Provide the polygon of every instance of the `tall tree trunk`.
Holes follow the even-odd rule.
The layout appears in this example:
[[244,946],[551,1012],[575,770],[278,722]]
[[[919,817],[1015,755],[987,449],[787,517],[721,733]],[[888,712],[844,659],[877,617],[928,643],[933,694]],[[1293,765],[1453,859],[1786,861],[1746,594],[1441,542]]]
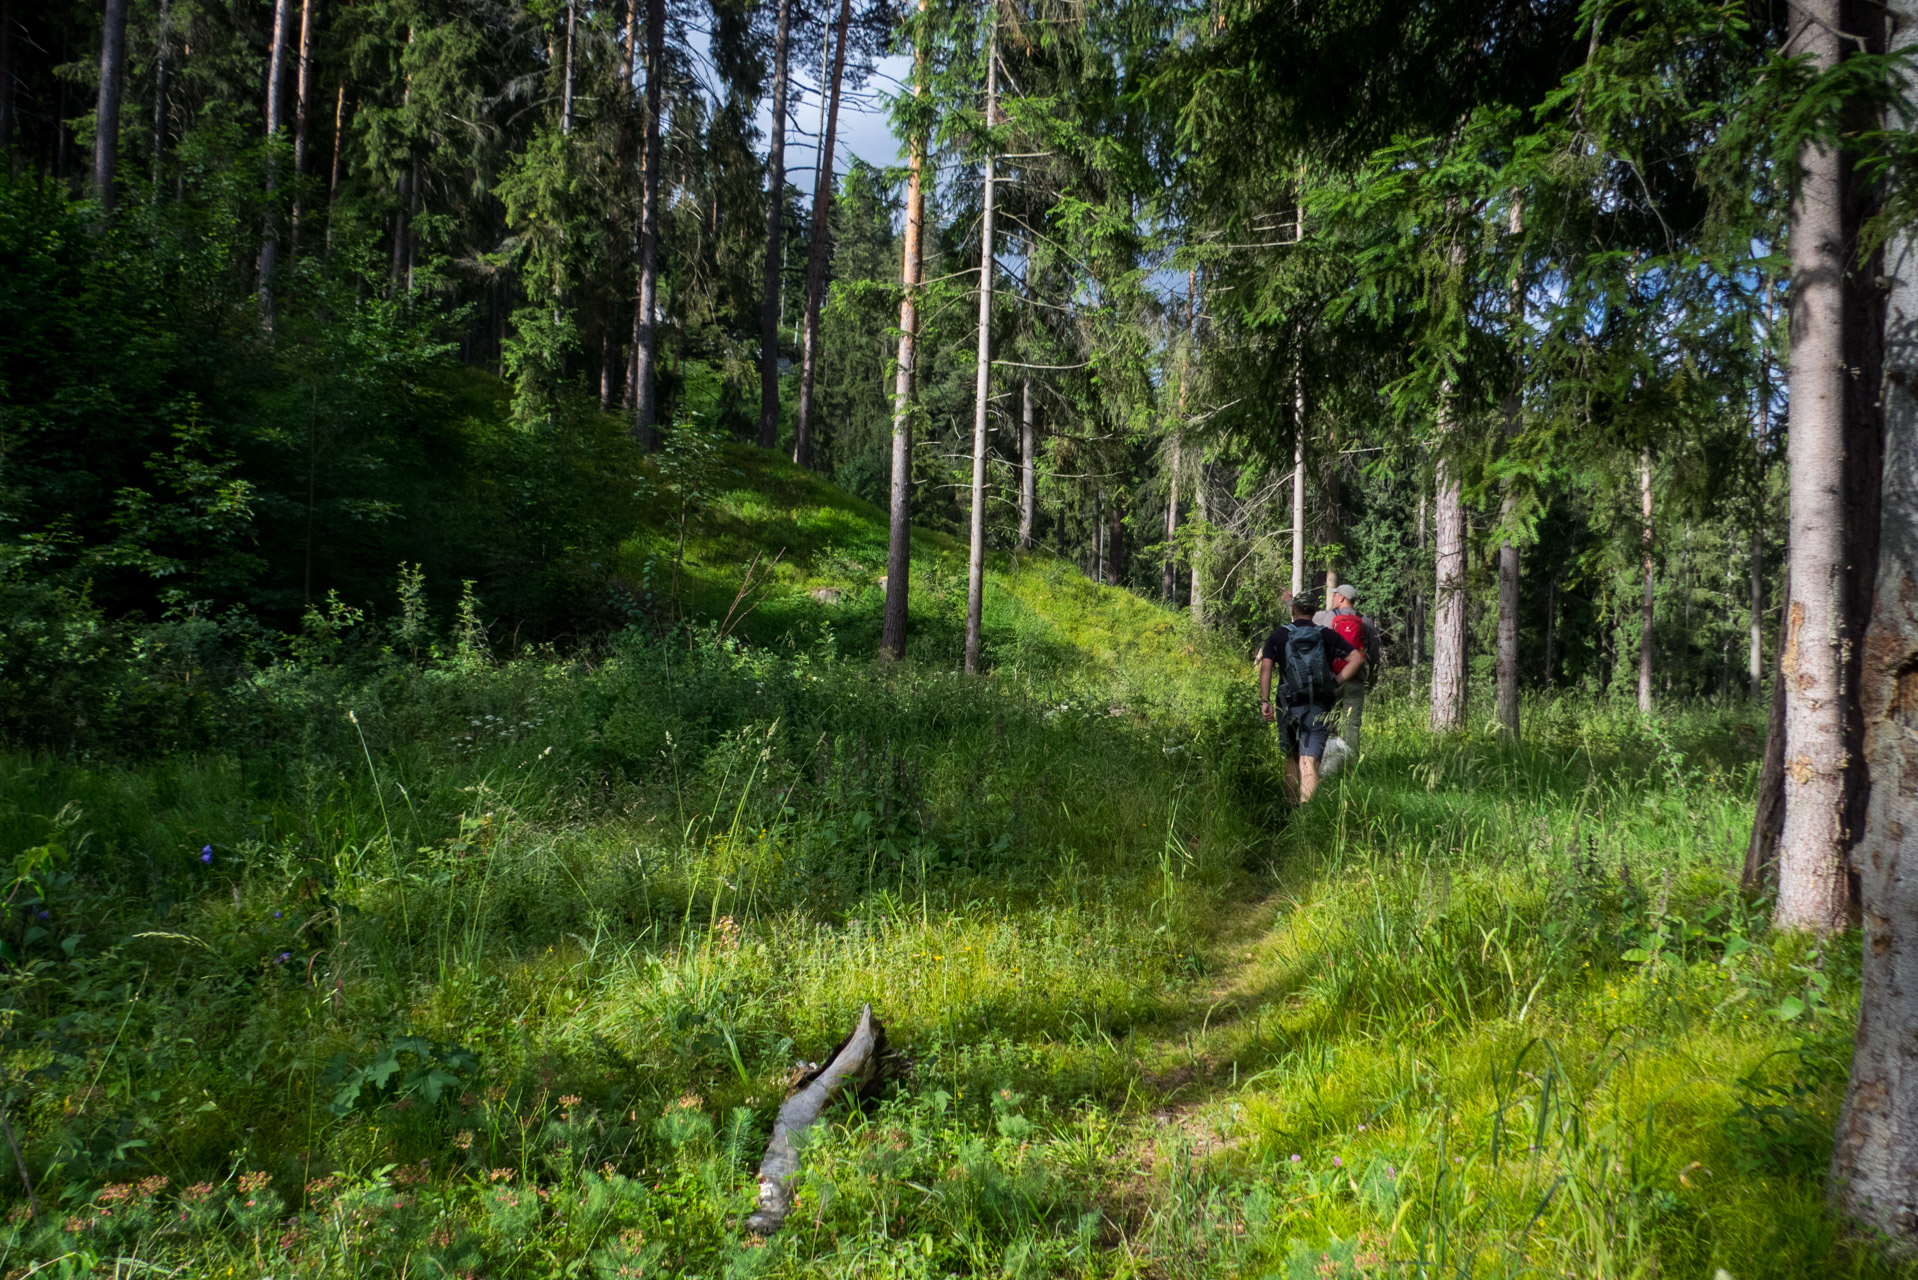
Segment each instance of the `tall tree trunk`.
[[[1779,664],[1787,682],[1784,752],[1785,817],[1779,843],[1779,890],[1774,924],[1825,933],[1846,927],[1852,903],[1847,849],[1862,831],[1867,787],[1858,683],[1861,646],[1875,584],[1882,457],[1882,301],[1874,287],[1878,262],[1858,260],[1859,236],[1871,194],[1841,151],[1813,143],[1800,154],[1803,179],[1791,211],[1791,428],[1788,445],[1791,491],[1788,603]],[[1883,28],[1860,0],[1807,0],[1791,8],[1790,52],[1808,56],[1817,71],[1836,67],[1851,33]]]
[[[333,150],[328,179],[328,210],[330,214],[336,200],[342,176],[344,129],[344,107],[346,95],[346,86],[343,80],[337,89],[335,117],[333,135]],[[329,215],[327,233],[327,246],[330,251],[332,226]]]
[[[276,0],[274,21],[269,57],[265,107],[266,137],[271,148],[284,124],[285,68],[291,16],[290,0]],[[266,210],[264,233],[258,259],[258,301],[263,326],[270,332],[276,318],[273,289],[279,248],[278,227],[272,200],[277,189],[277,170],[269,149],[265,175]]]
[[0,0],[0,152],[4,152],[12,146],[16,129],[16,73],[15,28],[18,21],[14,12],[14,0]]
[[312,44],[315,33],[315,0],[302,0],[296,79],[293,171],[296,182],[289,229],[289,254],[297,260],[302,224],[302,206],[299,180],[306,172],[312,85]]
[[655,420],[657,387],[657,325],[658,195],[662,148],[665,0],[646,0],[646,76],[644,135],[642,161],[639,263],[634,342],[635,436],[648,453],[658,449],[659,437]]
[[[1864,933],[1860,1011],[1849,1083],[1840,1117],[1828,1183],[1832,1202],[1842,1216],[1891,1238],[1894,1253],[1918,1253],[1918,1010],[1918,397],[1918,239],[1907,232],[1891,241],[1889,311],[1884,338],[1882,531],[1871,617],[1864,635],[1860,698],[1864,729],[1863,750],[1872,782],[1862,834],[1850,856],[1859,878]],[[1892,0],[1894,52],[1918,46],[1918,0]]]
[[[1182,435],[1175,430],[1172,442],[1166,516],[1165,536],[1166,550],[1162,574],[1162,597],[1169,605],[1177,599],[1178,567],[1174,543],[1178,529],[1181,476]],[[1183,406],[1184,380],[1182,372],[1181,383],[1181,410]]]
[[1022,379],[1022,418],[1021,433],[1019,545],[1022,550],[1030,550],[1033,546],[1033,527],[1036,510],[1036,426],[1035,405],[1031,378]]
[[1442,454],[1435,464],[1436,509],[1435,514],[1435,627],[1433,660],[1431,725],[1434,731],[1449,732],[1465,727],[1468,691],[1465,520],[1461,482],[1454,462]]
[[[919,318],[919,291],[923,276],[924,172],[929,139],[919,131],[909,140],[910,151],[902,263],[902,295],[899,342],[895,376],[888,561],[880,657],[896,660],[904,658],[907,635],[910,564],[910,522],[913,382],[917,353]],[[928,0],[918,0],[920,29],[915,32],[914,96],[919,99],[928,93],[929,51],[924,24],[927,20]]]
[[[1410,627],[1412,644],[1412,668],[1415,673],[1423,663],[1425,656],[1424,649],[1426,625],[1426,605],[1421,583],[1414,589]],[[1427,496],[1421,484],[1416,517],[1416,540],[1421,559],[1426,548],[1427,524]]]
[[1754,442],[1750,578],[1750,612],[1748,646],[1748,673],[1750,696],[1756,699],[1763,689],[1763,601],[1765,502],[1765,453],[1769,445],[1772,386],[1771,339],[1773,316],[1773,288],[1769,276],[1764,283],[1764,311],[1766,319],[1766,349],[1762,360],[1756,438]]
[[[827,87],[828,103],[816,174],[805,286],[800,382],[793,461],[798,465],[811,467],[815,387],[819,354],[820,328],[835,182],[834,157],[852,0],[841,0],[833,38],[833,59]],[[1025,546],[1031,545],[1028,530]]]
[[116,173],[121,103],[124,91],[127,0],[104,0],[99,86],[97,99],[93,183],[94,194],[104,211],[111,213],[115,200],[114,184]]
[[1338,548],[1342,542],[1342,491],[1340,467],[1341,458],[1334,442],[1329,441],[1319,463],[1320,500],[1317,526],[1325,555],[1323,599],[1330,609],[1330,596],[1339,585]]
[[988,39],[985,112],[988,134],[983,166],[982,236],[976,366],[966,634],[964,645],[964,669],[967,674],[977,673],[981,641],[985,544],[986,479],[990,389],[992,305],[996,271],[994,229],[996,207],[995,159],[990,130],[997,124],[996,32]]
[[768,157],[767,211],[760,332],[761,407],[758,431],[758,445],[769,450],[777,446],[780,411],[778,352],[785,186],[785,134],[787,107],[791,0],[779,0],[775,36],[771,127]]
[[[170,75],[170,0],[158,0],[158,26],[155,56],[154,120],[151,162],[152,180],[156,187],[160,181],[167,136],[170,129],[169,109]],[[7,57],[4,47],[7,37],[4,29],[8,20],[4,10],[4,4],[0,2],[0,81],[5,81]],[[0,99],[7,93],[5,84],[0,82]],[[4,150],[5,142],[0,139],[0,150]]]
[[1654,628],[1655,575],[1652,471],[1650,450],[1648,446],[1641,449],[1639,472],[1641,500],[1641,549],[1642,591],[1638,677],[1638,708],[1641,714],[1650,714],[1653,708]]
[[566,24],[561,119],[561,136],[570,136],[573,111],[575,34],[576,22],[576,5],[573,0],[568,0],[566,8]]
[[[1202,625],[1206,620],[1206,605],[1202,580],[1202,558],[1204,543],[1195,540],[1190,567],[1190,609],[1192,622]],[[1193,482],[1195,506],[1200,526],[1205,532],[1202,536],[1209,538],[1210,505],[1207,467],[1202,453],[1194,468]]]
[[1543,683],[1548,688],[1556,688],[1558,610],[1557,587],[1557,575],[1553,574],[1548,583],[1548,595],[1546,613],[1546,628],[1544,652]]
[[1126,585],[1129,568],[1124,527],[1125,500],[1123,491],[1114,491],[1107,509],[1107,532],[1106,547],[1107,581],[1114,586]]
[[[1518,677],[1520,552],[1508,533],[1501,541],[1498,558],[1498,610],[1496,641],[1496,714],[1502,736],[1509,742],[1518,742],[1520,734],[1519,681]],[[1508,530],[1516,514],[1517,498],[1508,485],[1502,512],[1502,521]]]
[[1304,500],[1305,494],[1304,463],[1304,396],[1302,376],[1295,376],[1295,433],[1294,468],[1292,474],[1292,508],[1290,589],[1294,595],[1303,590],[1304,576],[1305,542]]

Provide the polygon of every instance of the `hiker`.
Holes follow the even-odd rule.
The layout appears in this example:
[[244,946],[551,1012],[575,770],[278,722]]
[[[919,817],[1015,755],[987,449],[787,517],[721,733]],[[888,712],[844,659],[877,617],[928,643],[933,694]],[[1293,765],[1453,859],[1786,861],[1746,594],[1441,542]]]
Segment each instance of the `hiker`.
[[[1276,628],[1266,642],[1259,660],[1259,686],[1262,718],[1277,722],[1286,757],[1286,787],[1293,800],[1302,803],[1312,797],[1318,784],[1319,763],[1333,727],[1329,721],[1343,686],[1355,678],[1365,665],[1365,652],[1345,640],[1335,629],[1320,626],[1312,621],[1318,602],[1314,593],[1302,592],[1290,598],[1292,623]],[[1279,715],[1271,694],[1274,665],[1279,667],[1284,716]]]
[[1364,678],[1344,685],[1337,710],[1338,732],[1355,758],[1360,750],[1360,736],[1367,691],[1377,672],[1379,661],[1379,649],[1376,629],[1371,621],[1360,614],[1356,606],[1358,590],[1350,584],[1340,584],[1331,592],[1328,608],[1314,613],[1313,621],[1318,625],[1330,628],[1364,654]]

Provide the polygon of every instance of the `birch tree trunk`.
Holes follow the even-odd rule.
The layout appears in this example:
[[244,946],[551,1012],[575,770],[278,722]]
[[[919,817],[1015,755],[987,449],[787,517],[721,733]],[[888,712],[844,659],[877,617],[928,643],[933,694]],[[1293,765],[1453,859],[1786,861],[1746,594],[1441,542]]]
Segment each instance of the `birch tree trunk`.
[[990,345],[993,294],[995,279],[994,233],[995,211],[995,159],[990,131],[997,123],[997,52],[996,32],[988,39],[985,109],[988,141],[983,166],[981,249],[969,541],[969,562],[964,664],[965,674],[977,674],[981,642],[985,541],[985,500],[991,356]]
[[757,441],[761,448],[770,449],[777,447],[780,411],[778,351],[785,175],[785,135],[787,108],[791,0],[779,0],[775,32],[771,130],[769,138],[767,212],[760,332],[761,407]]
[[826,261],[830,243],[830,223],[834,194],[834,156],[851,8],[850,0],[841,0],[835,28],[832,65],[827,88],[828,102],[816,173],[805,286],[800,381],[793,462],[810,468],[815,384],[819,351],[820,314],[824,302]]
[[120,112],[124,89],[127,0],[104,0],[99,89],[97,97],[93,184],[94,193],[104,212],[111,213],[115,202],[114,184],[116,175]]
[[569,0],[566,9],[566,27],[561,116],[561,136],[570,136],[573,111],[574,56],[575,47],[576,4]]
[[1654,606],[1655,595],[1654,526],[1651,458],[1649,447],[1641,448],[1639,471],[1641,502],[1642,595],[1638,676],[1638,708],[1641,714],[1650,714],[1653,708]]
[[1036,418],[1032,382],[1029,377],[1022,381],[1022,423],[1021,434],[1019,546],[1024,550],[1033,548],[1033,527],[1036,509]]
[[298,180],[306,171],[311,105],[312,46],[315,24],[315,0],[302,0],[300,33],[296,69],[294,146],[293,171],[296,183],[289,228],[289,253],[297,260],[302,224],[302,205]]
[[[1882,318],[1871,282],[1876,270],[1854,261],[1868,196],[1841,152],[1812,143],[1801,153],[1802,182],[1790,213],[1791,349],[1789,369],[1792,421],[1788,444],[1791,491],[1788,600],[1779,666],[1787,685],[1783,751],[1785,812],[1778,852],[1779,888],[1774,924],[1824,933],[1846,928],[1851,906],[1848,848],[1862,830],[1866,783],[1858,686],[1860,646],[1875,581],[1882,450],[1880,392]],[[1792,8],[1788,51],[1809,56],[1815,71],[1836,67],[1851,32],[1868,31],[1872,21],[1862,5],[1835,0],[1809,0]]]
[[662,145],[665,0],[646,0],[646,74],[644,140],[642,145],[639,259],[634,341],[634,434],[648,453],[660,446],[656,417],[657,349],[658,200]]
[[[1918,241],[1908,232],[1891,240],[1887,275],[1891,275],[1883,386],[1886,425],[1878,570],[1871,620],[1864,636],[1861,688],[1865,754],[1871,778],[1868,812],[1851,860],[1858,872],[1864,932],[1860,1012],[1849,1084],[1839,1122],[1828,1184],[1834,1205],[1844,1217],[1890,1237],[1893,1251],[1907,1256],[1918,1250],[1918,398]],[[1918,0],[1893,0],[1894,50],[1918,44]]]
[[1468,696],[1466,651],[1467,627],[1465,576],[1465,520],[1461,483],[1453,463],[1441,454],[1435,465],[1435,625],[1433,658],[1431,728],[1445,733],[1464,728]]
[[[923,275],[922,249],[924,229],[924,173],[928,140],[922,128],[915,128],[910,147],[903,250],[900,334],[895,376],[888,561],[880,657],[896,660],[904,658],[907,635],[910,562],[910,514],[912,450],[912,396],[919,326],[918,295]],[[929,57],[924,29],[929,0],[919,0],[918,8],[922,29],[915,33],[914,97],[921,100],[928,92]]]

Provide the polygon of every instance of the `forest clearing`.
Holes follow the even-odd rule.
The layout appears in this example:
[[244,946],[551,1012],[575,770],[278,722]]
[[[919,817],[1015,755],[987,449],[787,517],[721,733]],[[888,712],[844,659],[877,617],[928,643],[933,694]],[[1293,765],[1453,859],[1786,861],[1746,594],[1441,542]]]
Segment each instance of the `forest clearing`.
[[1918,828],[1917,0],[1090,0],[84,0],[59,8],[0,0],[0,1277],[536,1277],[1773,1278],[1918,1275],[1918,887],[1901,862]]

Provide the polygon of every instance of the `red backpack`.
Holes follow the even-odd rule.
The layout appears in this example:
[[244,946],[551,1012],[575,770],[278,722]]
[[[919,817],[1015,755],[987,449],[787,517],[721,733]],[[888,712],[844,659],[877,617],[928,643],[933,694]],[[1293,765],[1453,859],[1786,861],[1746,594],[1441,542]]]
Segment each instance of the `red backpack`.
[[[1365,652],[1362,618],[1355,614],[1340,614],[1335,616],[1332,627],[1337,633],[1359,653]],[[1352,654],[1332,663],[1335,673],[1343,673],[1344,669],[1352,661]]]

